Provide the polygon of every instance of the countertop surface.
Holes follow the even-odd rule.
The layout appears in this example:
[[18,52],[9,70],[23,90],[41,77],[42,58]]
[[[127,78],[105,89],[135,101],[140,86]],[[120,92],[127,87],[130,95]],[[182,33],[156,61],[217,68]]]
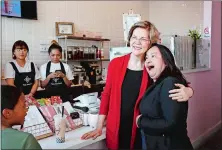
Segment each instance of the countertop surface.
[[42,148],[43,149],[79,149],[81,148],[89,145],[100,141],[106,138],[106,129],[104,126],[103,130],[102,135],[98,137],[94,140],[90,139],[86,140],[81,140],[81,136],[85,133],[90,132],[88,131],[94,130],[91,127],[87,126],[83,126],[83,127],[76,129],[72,131],[66,132],[65,139],[66,139],[65,143],[56,143],[56,137],[55,135],[44,139],[42,139],[38,141]]
[[[46,90],[44,88],[38,87],[37,91],[41,91]],[[81,84],[73,85],[72,83],[71,87],[83,86]]]
[[[82,85],[83,84],[75,84],[77,85],[72,84],[71,87],[81,87]],[[98,85],[96,86],[101,85],[105,85],[105,81],[104,83],[93,84],[90,86]],[[46,89],[39,87],[38,87],[37,91],[44,91]],[[87,85],[85,85],[83,86],[87,87]],[[88,86],[88,88],[89,88],[89,87]]]

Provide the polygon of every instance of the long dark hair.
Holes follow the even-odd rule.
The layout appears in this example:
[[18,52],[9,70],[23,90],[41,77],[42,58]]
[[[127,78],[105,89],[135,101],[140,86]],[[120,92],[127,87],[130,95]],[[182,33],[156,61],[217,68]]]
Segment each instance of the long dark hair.
[[166,66],[165,70],[163,71],[165,72],[170,76],[174,77],[181,81],[182,81],[182,82],[186,87],[188,84],[188,83],[182,73],[176,65],[174,57],[170,50],[166,47],[166,46],[155,43],[150,47],[154,47],[154,46],[158,47],[159,50],[162,56],[162,58]]
[[22,93],[22,91],[18,88],[14,86],[6,85],[1,85],[1,109],[2,111],[7,108],[8,109],[9,109],[13,110],[16,105],[17,104]]

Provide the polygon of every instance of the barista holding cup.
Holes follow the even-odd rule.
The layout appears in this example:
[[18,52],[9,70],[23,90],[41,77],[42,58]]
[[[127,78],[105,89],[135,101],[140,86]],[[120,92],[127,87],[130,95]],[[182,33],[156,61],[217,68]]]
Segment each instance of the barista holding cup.
[[60,61],[62,54],[62,47],[58,45],[59,44],[55,41],[52,41],[52,43],[48,50],[48,53],[50,57],[51,61],[42,65],[40,68],[41,77],[41,87],[46,89],[49,95],[52,96],[61,96],[63,102],[68,101],[68,97],[67,92],[69,87],[71,86],[73,78],[72,72],[70,68],[67,64],[63,63]]

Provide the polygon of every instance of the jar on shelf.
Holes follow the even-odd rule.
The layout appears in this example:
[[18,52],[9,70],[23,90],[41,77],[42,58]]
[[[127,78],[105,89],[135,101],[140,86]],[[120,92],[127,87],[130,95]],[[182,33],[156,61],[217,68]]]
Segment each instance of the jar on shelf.
[[67,54],[67,59],[69,60],[73,60],[73,58],[72,47],[68,47]]
[[89,49],[89,59],[92,59],[92,50],[90,46]]
[[76,60],[77,58],[77,47],[74,47],[73,50],[73,60]]
[[83,53],[83,47],[79,47],[79,59],[83,59],[83,55],[84,51]]
[[93,59],[95,59],[99,58],[99,51],[97,46],[93,45],[92,44],[92,48],[94,49],[94,55]]
[[103,48],[101,48],[100,53],[100,58],[103,59],[104,59],[104,52]]
[[92,58],[92,59],[96,59],[96,48],[92,47],[91,46]]
[[101,59],[101,50],[98,49],[97,52],[96,57],[97,59]]
[[84,59],[89,59],[89,51],[88,47],[84,47]]
[[76,51],[75,56],[76,59],[79,59],[79,50],[80,52],[79,47],[76,47]]

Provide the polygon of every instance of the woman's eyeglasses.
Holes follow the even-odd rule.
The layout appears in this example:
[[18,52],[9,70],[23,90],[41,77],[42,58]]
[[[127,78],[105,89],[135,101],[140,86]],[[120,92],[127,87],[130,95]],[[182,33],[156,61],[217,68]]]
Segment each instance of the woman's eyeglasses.
[[139,41],[141,43],[145,43],[149,41],[150,41],[150,40],[146,38],[142,38],[138,39],[137,37],[133,36],[131,38],[132,41]]

